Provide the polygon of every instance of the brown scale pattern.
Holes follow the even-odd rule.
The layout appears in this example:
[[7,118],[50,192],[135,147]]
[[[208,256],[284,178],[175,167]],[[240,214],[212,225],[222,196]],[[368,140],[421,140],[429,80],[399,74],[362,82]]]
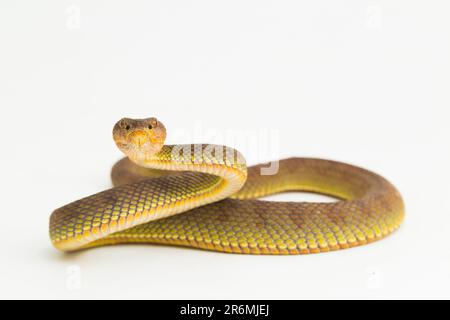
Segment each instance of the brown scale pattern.
[[[230,198],[162,219],[137,225],[111,234],[83,245],[83,248],[122,243],[153,243],[178,245],[225,252],[263,254],[299,254],[314,253],[347,248],[372,242],[393,232],[402,222],[404,215],[404,207],[402,199],[395,187],[382,177],[363,169],[338,162],[315,159],[293,158],[280,161],[278,174],[271,176],[260,175],[261,165],[248,168],[248,177],[244,187]],[[112,172],[113,183],[118,187],[81,200],[59,209],[52,216],[50,233],[53,241],[61,241],[76,236],[82,237],[93,228],[129,217],[137,213],[169,206],[184,206],[185,200],[196,195],[204,196],[205,188],[213,189],[218,185],[220,178],[202,173],[184,172],[171,172],[141,168],[124,158],[116,164]],[[254,199],[270,194],[293,190],[317,192],[337,197],[342,200],[333,203],[269,202]]]
[[[69,204],[56,210],[51,218],[50,237],[58,242],[74,238],[86,237],[92,229],[107,225],[112,229],[119,225],[123,225],[133,219],[137,219],[146,212],[158,211],[163,207],[170,206],[176,203],[203,193],[205,189],[213,187],[220,182],[220,177],[199,173],[185,173],[187,174],[152,179],[150,183],[146,181],[141,181],[134,184],[123,185],[85,198]],[[170,192],[159,192],[163,186]]]

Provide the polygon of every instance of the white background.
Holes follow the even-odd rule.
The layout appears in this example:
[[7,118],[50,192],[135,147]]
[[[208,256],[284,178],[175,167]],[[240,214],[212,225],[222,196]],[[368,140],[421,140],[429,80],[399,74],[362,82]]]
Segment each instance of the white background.
[[[449,129],[450,109],[450,26],[448,1],[381,1],[377,0],[331,1],[101,1],[93,0],[37,1],[0,1],[0,95],[1,123],[0,298],[354,298],[450,298],[450,170]],[[406,220],[398,232],[380,242],[349,250],[309,256],[244,256],[151,245],[106,247],[69,255],[55,251],[48,238],[48,219],[52,210],[74,200],[110,187],[109,169],[121,156],[110,137],[113,124],[122,116],[139,117],[157,116],[169,129],[168,142],[227,142],[224,133],[230,131],[245,139],[234,143],[246,156],[249,164],[289,156],[314,156],[350,162],[383,174],[401,190],[407,207]],[[267,132],[273,137],[268,153],[253,152],[251,146],[266,146]],[[255,143],[249,143],[243,131],[261,135]],[[323,198],[298,195],[276,197],[294,200]]]

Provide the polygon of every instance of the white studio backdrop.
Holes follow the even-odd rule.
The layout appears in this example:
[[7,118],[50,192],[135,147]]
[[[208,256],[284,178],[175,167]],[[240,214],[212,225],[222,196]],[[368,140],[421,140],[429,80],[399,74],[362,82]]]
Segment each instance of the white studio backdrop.
[[[2,144],[0,298],[236,298],[450,298],[450,257],[449,244],[450,216],[449,129],[450,109],[450,26],[448,1],[244,1],[109,1],[87,0],[47,1],[5,1],[0,2],[0,97]],[[54,208],[110,187],[109,169],[121,156],[110,137],[113,124],[122,117],[158,117],[168,128],[168,143],[212,142],[228,144],[241,150],[249,164],[293,156],[314,156],[352,163],[378,172],[393,182],[403,194],[407,208],[405,222],[397,233],[369,246],[319,255],[281,257],[232,255],[180,248],[148,245],[105,247],[65,256],[52,248],[48,235],[48,218]],[[325,197],[293,194],[276,196],[272,199],[329,201]]]

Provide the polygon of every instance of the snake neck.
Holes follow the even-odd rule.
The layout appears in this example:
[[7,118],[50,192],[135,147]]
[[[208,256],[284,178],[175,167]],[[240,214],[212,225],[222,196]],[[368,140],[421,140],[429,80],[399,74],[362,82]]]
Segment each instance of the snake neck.
[[[169,171],[186,171],[206,174],[218,177],[216,185],[212,187],[209,191],[215,194],[213,202],[229,197],[239,191],[245,183],[247,178],[247,168],[245,159],[240,152],[232,148],[220,145],[202,144],[186,144],[182,145],[164,145],[160,151],[154,155],[150,157],[139,159],[130,159],[135,163],[141,167]],[[214,193],[212,189],[217,189],[221,192]]]

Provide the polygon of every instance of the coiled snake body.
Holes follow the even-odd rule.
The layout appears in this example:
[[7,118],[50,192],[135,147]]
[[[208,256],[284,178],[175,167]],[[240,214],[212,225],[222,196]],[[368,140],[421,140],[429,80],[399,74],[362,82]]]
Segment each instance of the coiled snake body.
[[[280,161],[277,173],[273,175],[261,175],[264,164],[247,168],[243,156],[235,150],[223,146],[205,145],[164,145],[166,134],[163,124],[154,118],[135,120],[125,118],[118,122],[113,129],[113,137],[119,148],[129,157],[117,162],[112,171],[113,188],[71,203],[54,211],[50,219],[50,235],[53,246],[64,251],[73,251],[97,246],[124,243],[153,243],[179,245],[223,252],[258,254],[301,254],[322,252],[352,247],[372,242],[392,233],[402,222],[404,215],[404,206],[401,196],[394,186],[382,177],[364,169],[338,162],[306,158],[291,158]],[[278,202],[255,200],[260,197],[285,191],[308,191],[331,195],[342,200],[330,203]]]

